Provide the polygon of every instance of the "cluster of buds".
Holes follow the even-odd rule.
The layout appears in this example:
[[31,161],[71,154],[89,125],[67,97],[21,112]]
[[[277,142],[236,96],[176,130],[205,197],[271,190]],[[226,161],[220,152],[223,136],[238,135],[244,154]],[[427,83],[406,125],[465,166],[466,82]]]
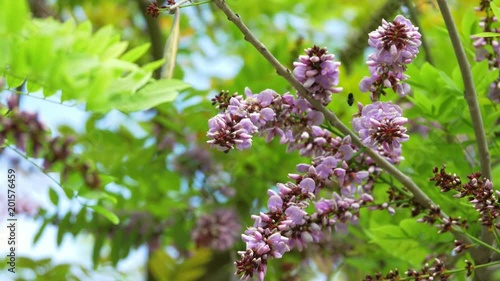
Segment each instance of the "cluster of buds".
[[[150,3],[146,10],[146,14],[148,14],[152,16],[153,18],[157,18],[163,11],[167,10],[168,7],[165,5],[160,5],[157,0],[154,2]],[[168,5],[172,5],[176,3],[175,2],[174,0],[168,0]]]
[[410,20],[399,14],[392,22],[382,21],[382,25],[376,30],[370,33],[368,42],[371,47],[375,48],[376,52],[369,55],[367,63],[369,67],[371,76],[363,78],[360,82],[359,87],[361,91],[365,92],[370,91],[372,101],[379,101],[380,95],[386,95],[385,88],[391,88],[400,96],[404,96],[409,93],[410,89],[409,85],[402,82],[409,77],[404,74],[408,64],[414,60],[419,51],[418,48],[421,44],[421,35],[418,31],[418,27],[413,26]]
[[[464,230],[468,228],[467,220],[463,219],[463,221],[460,217],[456,218],[451,217],[445,218],[447,217],[442,217],[441,210],[438,206],[432,206],[425,215],[421,218],[417,220],[417,222],[426,223],[431,225],[435,225],[439,229],[439,233],[443,233],[452,231],[454,227],[458,227],[464,229]],[[434,223],[439,222],[438,225]]]
[[49,138],[45,125],[38,119],[38,115],[33,113],[19,110],[18,103],[18,95],[12,95],[8,100],[8,112],[5,116],[0,114],[0,147],[4,144],[5,140],[10,136],[12,137],[18,149],[24,152],[27,148],[27,141],[30,140],[31,148],[29,152],[33,154],[36,158]]
[[39,119],[37,114],[20,110],[18,106],[18,95],[13,95],[7,100],[8,112],[4,115],[0,115],[0,146],[3,145],[8,138],[12,138],[17,148],[30,156],[43,158],[43,168],[47,171],[52,167],[58,163],[63,163],[61,178],[64,180],[71,171],[78,171],[82,176],[87,186],[95,189],[100,186],[100,181],[98,173],[87,164],[71,156],[72,152],[72,147],[76,139],[72,136],[66,137],[59,137],[51,138],[45,125]]
[[451,274],[447,272],[444,264],[441,259],[435,258],[431,268],[427,262],[424,266],[420,271],[409,269],[404,273],[404,276],[400,275],[399,269],[392,270],[388,272],[385,276],[380,273],[378,273],[373,276],[368,275],[361,281],[390,281],[407,280],[430,281],[438,281],[436,280],[444,281],[448,280]]
[[342,91],[342,88],[336,87],[339,82],[339,70],[340,62],[334,62],[335,55],[329,54],[326,48],[321,48],[317,46],[314,46],[305,50],[306,55],[299,56],[299,61],[293,63],[294,67],[293,73],[297,80],[303,84],[305,88],[309,91],[312,97],[319,101],[324,105],[327,105],[331,100],[332,93],[338,93]]
[[455,255],[460,253],[464,251],[465,250],[466,250],[473,246],[470,244],[465,244],[463,241],[459,240],[454,240],[454,246],[455,246],[452,251],[452,255]]
[[440,170],[436,167],[433,169],[434,177],[430,178],[431,181],[436,181],[435,185],[439,187],[444,192],[451,190],[459,192],[453,196],[457,198],[462,198],[466,197],[476,210],[479,211],[481,224],[491,228],[494,226],[498,229],[500,229],[500,223],[495,223],[496,218],[500,217],[500,191],[494,191],[492,182],[489,179],[481,178],[481,173],[479,172],[471,174],[466,177],[470,180],[466,184],[462,184],[460,178],[454,174],[447,173],[444,165]]

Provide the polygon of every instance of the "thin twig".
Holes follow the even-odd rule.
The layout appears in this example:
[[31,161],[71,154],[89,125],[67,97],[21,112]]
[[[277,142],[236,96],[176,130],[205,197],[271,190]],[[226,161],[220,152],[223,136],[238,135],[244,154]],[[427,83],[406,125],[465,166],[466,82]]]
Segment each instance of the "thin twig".
[[[469,62],[468,61],[451,13],[445,0],[437,0],[438,5],[448,31],[460,69],[464,85],[464,95],[467,102],[472,121],[476,139],[480,161],[482,175],[492,181],[492,175],[490,163],[490,156],[481,114],[478,102]],[[488,261],[491,252],[483,247],[479,247],[474,254],[474,259],[476,263],[484,263]],[[490,245],[494,239],[492,234],[487,227],[483,226],[480,239]],[[475,279],[480,280],[488,280],[488,275],[486,271],[481,270]]]
[[167,8],[172,12],[170,13],[175,13],[175,9],[179,8],[180,6],[186,2],[190,1],[188,0],[180,0],[180,1],[173,5]]
[[59,187],[63,190],[65,190],[64,189],[61,184],[57,180],[52,177],[40,166],[30,159],[29,158],[29,157],[15,148],[9,145],[7,145],[6,148],[8,148],[23,158],[27,161],[31,163],[32,165],[36,167],[51,180]]

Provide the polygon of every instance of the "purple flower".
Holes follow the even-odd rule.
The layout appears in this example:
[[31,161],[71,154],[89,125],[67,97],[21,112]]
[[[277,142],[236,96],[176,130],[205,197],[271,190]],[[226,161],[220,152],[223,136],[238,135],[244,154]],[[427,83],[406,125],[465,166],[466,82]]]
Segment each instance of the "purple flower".
[[380,63],[392,64],[396,63],[400,65],[411,63],[419,52],[418,48],[421,44],[421,35],[418,31],[418,27],[413,26],[410,20],[399,14],[392,22],[387,22],[386,20],[382,20],[382,25],[377,28],[377,30],[373,31],[369,34],[369,45],[373,47],[377,50],[377,55]]
[[364,144],[376,148],[381,145],[385,151],[392,151],[400,147],[400,142],[408,141],[409,137],[406,133],[405,135],[407,129],[403,126],[408,120],[402,116],[402,111],[400,107],[389,102],[375,102],[364,107],[361,112],[361,116],[353,119],[352,122],[353,127],[359,134]]
[[328,156],[330,157],[325,157],[321,162],[316,168],[317,173],[319,178],[326,179],[333,175],[333,170],[336,168],[339,161],[338,159],[332,156]]
[[305,50],[307,56],[300,56],[298,62],[294,62],[294,74],[298,81],[302,83],[311,93],[314,98],[326,105],[331,101],[331,94],[340,92],[343,88],[335,88],[339,82],[339,70],[340,62],[334,62],[334,55],[327,52],[326,48],[321,48],[317,46],[312,46],[314,47]]
[[403,73],[406,69],[406,65],[412,62],[415,58],[419,51],[418,48],[421,44],[421,35],[418,31],[417,27],[413,26],[411,22],[402,15],[398,15],[392,22],[382,21],[382,25],[369,34],[368,44],[374,48],[376,52],[368,56],[367,66],[369,66],[371,77],[364,77],[360,82],[359,87],[362,92],[370,91],[372,101],[377,101],[381,95],[385,95],[385,88],[391,88],[400,96],[404,96],[411,91],[409,85],[401,82],[409,78]]
[[246,118],[239,120],[228,113],[221,113],[208,120],[209,129],[207,136],[211,140],[207,141],[212,147],[216,147],[218,150],[226,152],[231,149],[236,148],[240,150],[250,148],[252,143],[252,135],[256,132],[256,128],[250,120]]
[[314,193],[316,186],[316,184],[314,180],[310,178],[305,178],[300,182],[299,187],[300,187],[302,192],[307,194],[308,193]]
[[336,203],[334,200],[320,199],[319,201],[315,202],[314,203],[316,212],[320,215],[327,214],[331,212],[336,209]]
[[281,197],[277,194],[273,192],[274,194],[271,195],[268,201],[268,205],[269,211],[274,213],[283,211],[282,210],[283,205],[283,201]]
[[301,225],[305,223],[304,215],[305,216],[308,214],[300,208],[296,206],[290,206],[292,207],[287,208],[285,212],[285,213],[289,219],[290,218],[293,224],[294,223],[296,225]]
[[281,258],[285,252],[289,251],[290,249],[288,246],[288,238],[283,236],[278,232],[273,234],[267,239],[267,243],[269,244],[271,250],[270,254],[276,258]]
[[195,227],[192,232],[192,237],[198,247],[207,247],[221,251],[226,250],[232,247],[237,238],[241,228],[238,217],[233,209],[217,209],[211,214],[203,214],[198,220]]

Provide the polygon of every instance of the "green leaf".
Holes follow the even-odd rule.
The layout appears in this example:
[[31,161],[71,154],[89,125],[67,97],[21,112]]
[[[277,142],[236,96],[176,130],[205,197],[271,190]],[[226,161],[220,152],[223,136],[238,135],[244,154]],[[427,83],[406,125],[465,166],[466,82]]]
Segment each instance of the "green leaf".
[[93,265],[94,269],[96,269],[99,261],[101,248],[103,247],[106,235],[105,234],[103,235],[95,235],[95,240],[93,248],[92,257]]
[[161,67],[165,61],[165,59],[159,59],[161,60],[154,61],[150,63],[143,65],[141,68],[146,71],[153,71]]
[[147,52],[151,45],[152,44],[148,42],[148,43],[143,44],[128,51],[120,57],[121,60],[126,61],[133,62],[139,59],[140,58]]
[[115,44],[114,44],[107,49],[106,50],[100,57],[102,59],[111,59],[116,58],[123,54],[126,49],[127,49],[128,43],[129,42],[119,42]]
[[111,242],[111,253],[110,255],[113,266],[116,266],[118,262],[120,259],[120,252],[122,251],[122,247],[124,247],[123,242],[124,235],[124,231],[120,229],[116,229],[113,234],[113,236]]
[[119,110],[126,112],[130,112],[148,109],[163,103],[173,101],[177,96],[179,91],[188,88],[189,85],[179,80],[172,79],[170,80],[159,80],[148,84],[136,93],[131,95],[126,95],[120,96],[116,102],[116,105]]
[[497,19],[500,18],[500,9],[493,1],[491,2],[490,3],[490,7],[492,11]]
[[21,1],[4,0],[0,0],[0,34],[16,34],[22,29],[29,18],[28,9],[26,1],[20,0]]
[[105,217],[111,222],[116,225],[117,224],[120,222],[119,218],[113,213],[110,211],[98,205],[93,205],[95,206],[87,206],[98,213],[99,213]]
[[177,54],[179,42],[180,24],[180,12],[177,10],[175,13],[173,23],[170,32],[168,40],[166,44],[166,49],[164,53],[165,62],[162,69],[162,78],[171,79],[173,75]]
[[461,25],[463,35],[468,38],[474,31],[477,25],[477,19],[473,10],[468,10],[465,12]]
[[49,195],[50,201],[55,205],[53,206],[58,206],[59,197],[57,193],[53,188],[49,188]]
[[80,212],[77,214],[76,219],[74,225],[79,227],[74,227],[73,226],[71,234],[72,233],[74,237],[83,229],[85,229],[88,227],[87,216],[87,209],[85,208],[81,208]]
[[33,241],[34,244],[36,244],[40,238],[49,222],[49,220],[44,220],[43,224],[41,226],[35,235]]
[[479,37],[499,37],[500,35],[500,33],[490,32],[483,32],[475,34],[472,36]]
[[85,198],[90,199],[101,200],[99,199],[107,200],[115,204],[117,203],[117,201],[116,197],[111,194],[105,192],[99,191],[88,191],[90,192],[86,192],[79,194],[80,196]]
[[71,227],[70,219],[72,214],[71,212],[68,212],[64,217],[59,223],[58,226],[57,241],[56,241],[58,246],[60,246],[64,237],[64,235],[69,227]]

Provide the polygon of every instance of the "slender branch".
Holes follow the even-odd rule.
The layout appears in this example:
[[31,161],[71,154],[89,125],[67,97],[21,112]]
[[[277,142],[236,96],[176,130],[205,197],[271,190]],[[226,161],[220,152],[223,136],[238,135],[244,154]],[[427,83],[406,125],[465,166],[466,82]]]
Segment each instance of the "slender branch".
[[180,0],[180,1],[169,7],[167,8],[169,9],[171,13],[175,13],[175,9],[179,8],[180,6],[186,2],[191,1],[189,0]]
[[[423,278],[425,279],[429,277],[431,277],[431,275],[427,274],[422,274],[424,275],[419,275],[419,277],[404,277],[397,280],[402,281],[419,280],[423,280],[419,278]],[[499,261],[494,261],[496,262],[491,262],[483,264],[473,266],[473,269],[476,270],[481,268],[485,268],[490,266],[499,265],[500,263]],[[465,271],[469,271],[468,270],[467,268],[456,268],[458,269],[446,270],[442,272],[443,275],[447,275],[461,272]]]
[[490,163],[490,156],[481,114],[478,102],[469,62],[468,61],[451,13],[445,0],[438,0],[437,2],[449,33],[450,38],[457,58],[464,84],[465,91],[464,95],[468,105],[472,121],[478,147],[479,155],[481,166],[481,172],[483,176],[491,180],[492,179],[492,175]]
[[19,95],[24,97],[28,97],[40,100],[45,102],[49,102],[55,104],[83,111],[86,111],[76,106],[76,104],[74,105],[65,104],[63,101],[60,102],[48,99],[49,98],[44,98],[32,95],[28,93],[26,93],[22,91],[6,88],[2,88],[4,89],[0,89],[0,92],[4,90],[9,92],[18,94]]
[[15,148],[9,145],[7,145],[6,148],[8,148],[18,155],[23,158],[27,161],[31,163],[32,165],[36,167],[51,180],[59,187],[62,189],[60,190],[64,190],[64,189],[60,183],[46,172],[43,168],[30,159],[29,158],[29,157]]
[[476,243],[481,245],[495,252],[500,254],[500,249],[497,249],[481,240],[477,238],[472,235],[471,235],[464,231],[463,233],[472,240],[476,242]]
[[[465,88],[464,95],[467,102],[472,121],[476,139],[480,161],[482,175],[491,180],[492,176],[489,151],[480,110],[478,103],[469,62],[468,61],[450,10],[445,0],[437,0],[438,5],[446,25],[459,65]],[[483,247],[479,247],[475,252],[474,258],[476,263],[483,263],[487,262],[490,254],[490,251]],[[480,239],[488,244],[492,243],[494,238],[488,228],[483,226]],[[487,280],[487,277],[480,277],[484,274],[480,272],[476,277],[480,280]]]

